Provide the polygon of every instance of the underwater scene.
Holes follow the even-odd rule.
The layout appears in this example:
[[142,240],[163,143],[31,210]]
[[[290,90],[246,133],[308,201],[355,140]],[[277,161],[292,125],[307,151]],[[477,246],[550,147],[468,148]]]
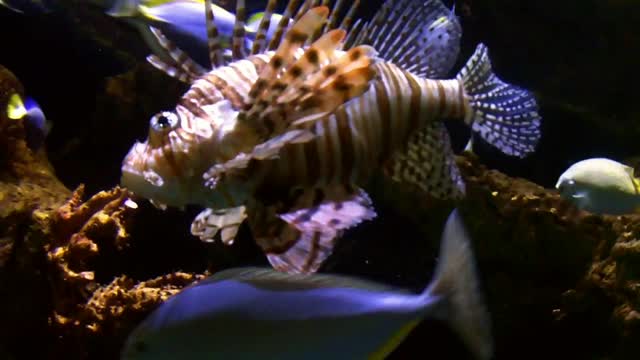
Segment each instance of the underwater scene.
[[635,1],[391,0],[0,0],[0,327],[0,360],[37,359],[424,359],[640,359],[640,174],[640,112],[637,104],[640,51],[640,3]]

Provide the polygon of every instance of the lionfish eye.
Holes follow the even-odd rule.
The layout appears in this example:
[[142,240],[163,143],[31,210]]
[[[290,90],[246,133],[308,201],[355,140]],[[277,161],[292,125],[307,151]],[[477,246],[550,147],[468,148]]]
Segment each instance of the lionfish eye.
[[151,127],[155,130],[161,132],[174,128],[178,125],[179,121],[178,115],[175,112],[165,111],[154,116],[151,120]]

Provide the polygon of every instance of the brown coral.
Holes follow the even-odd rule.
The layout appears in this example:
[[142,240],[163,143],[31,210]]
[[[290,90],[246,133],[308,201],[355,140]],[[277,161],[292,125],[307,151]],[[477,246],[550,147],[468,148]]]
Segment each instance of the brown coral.
[[70,199],[55,212],[54,220],[51,225],[53,235],[47,251],[48,260],[52,263],[57,270],[51,275],[56,279],[52,283],[54,294],[54,301],[55,320],[71,317],[78,310],[77,305],[85,302],[98,284],[95,281],[95,260],[97,256],[121,251],[126,244],[128,237],[127,226],[134,208],[126,204],[130,197],[127,191],[117,187],[109,191],[103,191],[95,195],[85,202],[81,201],[85,187],[81,186],[73,194]]

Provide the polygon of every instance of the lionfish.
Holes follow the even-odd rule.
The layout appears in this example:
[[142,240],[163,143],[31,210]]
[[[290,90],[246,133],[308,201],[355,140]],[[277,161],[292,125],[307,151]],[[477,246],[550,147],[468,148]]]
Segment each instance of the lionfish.
[[338,0],[331,11],[328,0],[307,0],[298,8],[300,0],[290,0],[270,44],[263,39],[277,0],[269,0],[252,49],[244,49],[245,0],[238,0],[231,63],[223,58],[208,0],[205,11],[212,71],[205,71],[156,30],[156,36],[172,55],[174,62],[167,65],[151,55],[150,62],[170,75],[192,85],[173,110],[160,112],[151,118],[148,140],[134,145],[123,161],[121,185],[161,207],[195,205],[206,207],[192,222],[191,233],[208,242],[219,236],[226,245],[233,241],[240,225],[246,219],[254,237],[275,270],[296,273],[315,272],[332,251],[336,241],[345,230],[376,216],[372,202],[361,186],[379,169],[396,181],[415,186],[438,198],[461,198],[464,194],[464,187],[442,118],[462,118],[476,134],[506,154],[522,157],[533,152],[540,137],[540,120],[535,99],[530,92],[502,81],[493,73],[487,49],[482,43],[454,79],[445,79],[459,54],[461,27],[455,15],[439,1],[387,0],[369,22],[353,19],[359,1],[354,2],[340,22],[340,12],[346,11],[345,0]]

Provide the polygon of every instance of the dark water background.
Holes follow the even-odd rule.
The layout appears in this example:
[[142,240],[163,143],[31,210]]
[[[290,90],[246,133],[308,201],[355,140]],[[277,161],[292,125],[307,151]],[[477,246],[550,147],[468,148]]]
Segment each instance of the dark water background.
[[[638,18],[638,12],[630,12],[623,1],[614,12],[605,12],[604,1],[567,1],[562,4],[552,1],[467,1],[456,1],[463,28],[462,50],[455,71],[466,61],[480,40],[488,45],[496,73],[504,80],[532,90],[539,94],[543,121],[542,140],[535,154],[525,159],[515,159],[504,156],[480,141],[476,151],[486,165],[512,176],[524,177],[546,187],[553,187],[559,174],[576,161],[595,156],[603,156],[621,160],[639,155],[637,116],[637,73],[633,66],[638,64],[638,31],[629,30]],[[54,15],[25,16],[0,8],[0,64],[10,69],[23,83],[27,94],[37,99],[54,126],[47,143],[49,156],[59,178],[71,189],[84,182],[89,195],[119,183],[121,161],[133,142],[146,137],[149,118],[153,113],[172,106],[175,99],[165,99],[161,89],[150,95],[162,98],[157,109],[142,109],[137,119],[106,119],[95,112],[109,111],[100,100],[107,78],[127,71],[132,65],[131,59],[142,61],[148,53],[141,39],[118,50],[96,40],[94,30],[112,29],[112,19],[102,19],[104,25],[84,17],[85,13],[66,9]],[[394,354],[393,359],[410,359],[445,355],[453,359],[465,356],[461,345],[444,325],[431,321],[421,325]],[[181,238],[186,242],[198,246],[186,233],[192,217],[198,210],[190,210],[185,214],[176,211],[158,212],[136,226],[132,236]],[[356,238],[385,234],[391,237],[400,235],[395,229],[403,221],[383,208],[378,211],[382,220],[373,225],[353,231]],[[539,344],[534,330],[522,328],[523,341],[509,350],[516,354],[521,346],[522,358],[537,358],[554,347],[553,339],[545,338],[552,343]],[[369,276],[401,285],[417,288],[429,278],[430,273],[403,280],[396,274],[379,274]],[[155,256],[155,264],[167,263],[184,264],[186,254],[149,249],[149,256]],[[463,125],[448,122],[456,150],[462,150],[469,132]],[[249,264],[266,264],[255,246],[246,243],[245,256],[235,260]],[[121,29],[111,35],[115,43],[123,44],[123,39],[135,39],[137,32],[123,23]],[[370,17],[383,0],[364,1],[359,16]],[[151,266],[125,269],[143,279],[161,270]],[[403,256],[412,252],[412,242],[400,242],[398,251],[390,256]],[[263,1],[250,1],[249,13],[262,9]],[[200,272],[199,264],[182,270]],[[545,358],[559,358],[568,354],[556,353]],[[571,333],[556,341],[570,341]],[[341,266],[348,273],[349,265]]]

